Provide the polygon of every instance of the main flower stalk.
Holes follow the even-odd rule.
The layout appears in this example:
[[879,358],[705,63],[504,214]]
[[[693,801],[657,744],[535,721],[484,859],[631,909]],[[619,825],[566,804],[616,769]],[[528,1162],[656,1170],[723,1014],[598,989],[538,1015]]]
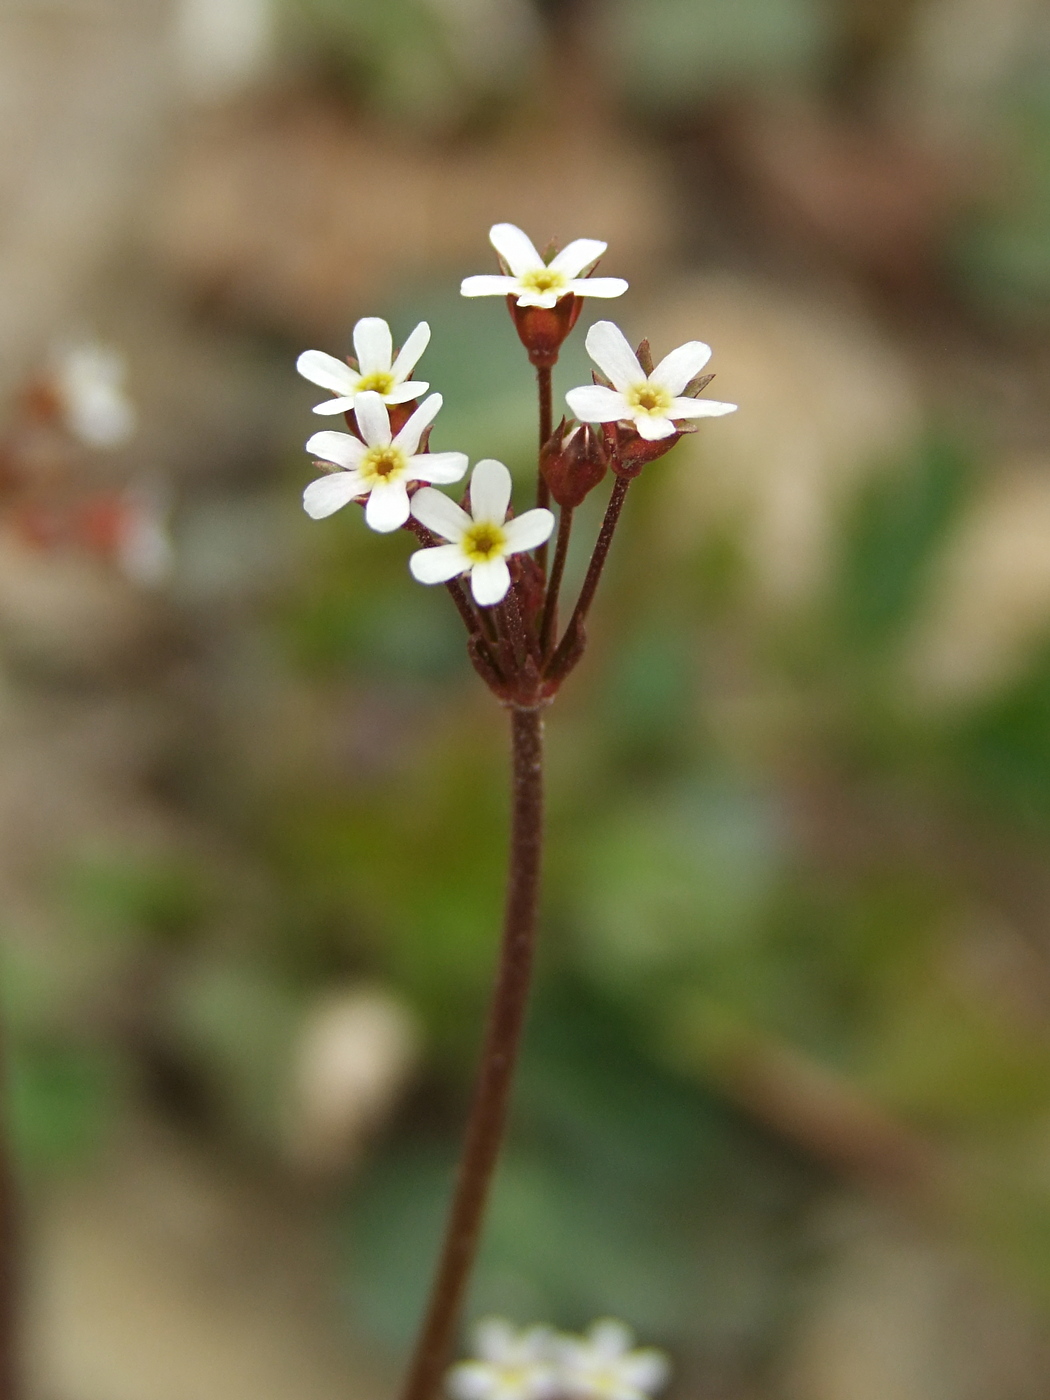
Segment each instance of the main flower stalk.
[[527,1009],[536,934],[543,838],[543,731],[542,708],[511,708],[513,788],[508,886],[501,951],[480,1064],[454,1196],[427,1311],[403,1391],[403,1400],[434,1400],[451,1355],[463,1302],[476,1256],[488,1198],[502,1142]]

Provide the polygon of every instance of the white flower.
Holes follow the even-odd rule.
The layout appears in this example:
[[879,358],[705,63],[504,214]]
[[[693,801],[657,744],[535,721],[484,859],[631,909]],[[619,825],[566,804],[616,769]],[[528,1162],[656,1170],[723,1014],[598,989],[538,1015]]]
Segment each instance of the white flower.
[[428,528],[451,543],[419,550],[410,557],[410,570],[417,580],[428,585],[443,582],[470,571],[473,597],[480,606],[499,604],[511,586],[506,556],[536,548],[548,539],[556,522],[551,510],[535,508],[514,519],[506,520],[511,496],[511,475],[505,466],[492,458],[477,462],[470,484],[471,515],[440,492],[425,487],[412,498],[412,514]]
[[505,1319],[491,1318],[480,1322],[475,1330],[475,1349],[479,1359],[460,1363],[451,1368],[448,1377],[448,1389],[454,1400],[542,1400],[558,1391],[556,1371],[552,1363],[553,1334],[549,1328],[538,1326],[519,1332]]
[[125,394],[123,386],[126,370],[124,357],[113,349],[94,343],[67,346],[56,355],[51,372],[52,382],[60,403],[63,417],[70,432],[88,446],[103,449],[120,447],[132,437],[137,423],[135,408]]
[[490,229],[490,241],[512,275],[479,275],[466,278],[461,285],[461,294],[468,297],[495,295],[516,295],[518,307],[553,308],[558,300],[570,292],[578,296],[617,297],[627,291],[628,283],[621,278],[585,278],[580,275],[606,251],[607,243],[591,239],[578,239],[571,243],[546,264],[527,235],[513,224],[500,223]]
[[358,320],[352,332],[359,370],[325,352],[311,349],[302,353],[297,360],[297,371],[311,382],[336,394],[336,398],[315,406],[313,412],[333,416],[353,409],[357,395],[369,391],[377,393],[386,404],[398,404],[410,401],[427,391],[430,383],[410,380],[409,375],[427,347],[431,332],[427,322],[419,322],[394,360],[391,330],[386,321],[375,317]]
[[736,410],[737,405],[711,400],[682,397],[684,389],[708,362],[712,349],[701,341],[692,341],[672,351],[647,375],[620,329],[610,321],[598,321],[589,329],[585,348],[614,386],[613,390],[596,384],[569,390],[566,399],[574,415],[582,422],[632,422],[641,437],[652,441],[668,437],[677,431],[674,420],[721,416]]
[[321,477],[307,486],[303,498],[304,508],[313,519],[323,519],[354,499],[367,496],[365,515],[367,525],[381,533],[396,530],[409,519],[408,485],[419,481],[449,484],[462,479],[469,461],[464,453],[452,452],[418,454],[419,440],[442,406],[442,397],[437,393],[424,400],[392,440],[388,409],[377,392],[366,391],[357,395],[354,412],[363,440],[344,432],[322,431],[311,436],[305,449],[345,470]]
[[579,1400],[645,1400],[666,1383],[670,1366],[664,1354],[654,1348],[633,1349],[634,1337],[630,1328],[617,1320],[603,1320],[593,1324],[584,1338],[562,1336],[557,1342],[559,1392]]

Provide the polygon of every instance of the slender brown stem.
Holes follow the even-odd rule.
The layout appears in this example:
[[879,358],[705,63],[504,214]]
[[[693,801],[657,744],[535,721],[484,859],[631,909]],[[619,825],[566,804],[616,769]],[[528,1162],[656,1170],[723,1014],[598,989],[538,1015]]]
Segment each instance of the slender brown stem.
[[548,669],[548,674],[557,674],[559,666],[572,651],[578,633],[587,615],[597,589],[630,482],[628,478],[617,476],[588,568],[582,589],[569,623]]
[[[10,1152],[9,1127],[7,1120],[0,1116],[0,1400],[15,1400],[20,1393],[18,1302],[18,1206],[14,1167]],[[5,1108],[9,1101],[5,1046],[0,1039],[0,1107]]]
[[481,1232],[485,1209],[505,1129],[509,1100],[526,1013],[535,939],[542,851],[542,711],[515,707],[512,712],[513,793],[509,872],[502,947],[479,1070],[449,1220],[426,1315],[402,1395],[404,1400],[435,1400],[449,1359]]
[[[537,379],[539,402],[539,446],[541,450],[550,438],[553,430],[552,419],[553,415],[552,402],[552,367],[537,367]],[[542,473],[538,472],[537,507],[549,508],[550,498],[548,485]],[[536,559],[544,573],[546,573],[547,557],[547,544],[545,543],[536,550]]]
[[542,618],[540,634],[540,643],[541,655],[546,656],[550,647],[557,623],[557,604],[566,562],[574,508],[564,505],[561,509],[556,545]]

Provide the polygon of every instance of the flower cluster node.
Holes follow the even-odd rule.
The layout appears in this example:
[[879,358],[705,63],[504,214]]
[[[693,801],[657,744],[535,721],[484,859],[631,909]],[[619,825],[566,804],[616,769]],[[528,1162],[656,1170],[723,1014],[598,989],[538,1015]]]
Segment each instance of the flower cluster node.
[[608,471],[609,457],[603,437],[591,424],[580,424],[563,417],[557,429],[541,450],[540,470],[556,503],[563,507],[576,508],[600,482]]
[[476,1359],[458,1363],[448,1373],[448,1391],[453,1400],[647,1400],[667,1382],[670,1368],[665,1354],[653,1348],[635,1349],[633,1331],[621,1322],[609,1318],[595,1323],[584,1336],[560,1334],[548,1327],[536,1326],[519,1331],[503,1318],[489,1318],[478,1324],[474,1337]]

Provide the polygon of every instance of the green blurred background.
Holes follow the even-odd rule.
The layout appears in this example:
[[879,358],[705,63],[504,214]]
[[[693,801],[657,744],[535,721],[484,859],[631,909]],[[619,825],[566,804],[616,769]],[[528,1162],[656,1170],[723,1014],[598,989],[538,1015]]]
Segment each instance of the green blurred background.
[[[406,539],[371,535],[353,511],[310,523],[299,506],[317,392],[293,373],[307,345],[344,355],[359,315],[387,315],[398,343],[425,316],[434,336],[418,373],[446,398],[434,445],[504,458],[526,490],[535,430],[532,376],[502,304],[460,300],[458,278],[494,268],[487,227],[511,219],[536,239],[606,238],[603,272],[632,282],[611,314],[659,356],[690,337],[711,341],[716,396],[741,404],[651,466],[633,490],[594,616],[590,651],[549,716],[549,863],[540,972],[511,1133],[469,1309],[574,1328],[611,1312],[672,1353],[682,1400],[1039,1400],[1050,1368],[1050,13],[1040,0],[78,0],[12,0],[0,17],[0,102],[13,138],[1,159],[0,304],[7,443],[43,481],[50,506],[145,480],[161,484],[174,551],[169,577],[144,589],[77,539],[27,540],[16,501],[0,499],[0,903],[11,1122],[26,1184],[26,1347],[41,1400],[310,1400],[390,1394],[423,1300],[465,1109],[498,928],[506,841],[506,719],[470,670],[448,599],[409,580]],[[62,339],[89,333],[123,349],[141,424],[134,442],[51,480],[20,418],[21,388]],[[586,380],[585,317],[556,372],[556,394]],[[604,501],[580,510],[570,581],[578,581]]]

